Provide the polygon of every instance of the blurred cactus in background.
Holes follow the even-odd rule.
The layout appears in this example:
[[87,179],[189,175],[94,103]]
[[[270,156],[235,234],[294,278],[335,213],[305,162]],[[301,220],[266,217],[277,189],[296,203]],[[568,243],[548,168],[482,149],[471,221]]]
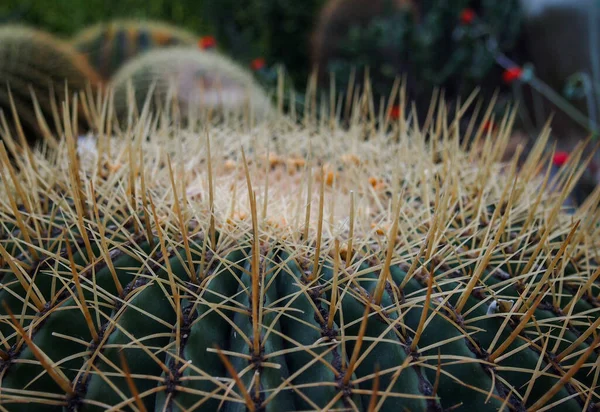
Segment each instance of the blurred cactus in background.
[[89,62],[105,79],[109,79],[125,62],[132,58],[155,48],[178,46],[201,46],[201,38],[195,34],[171,25],[150,21],[139,21],[117,20],[104,23],[99,23],[83,30],[74,37],[71,43],[79,52],[86,56]]
[[[214,51],[207,51],[181,46],[153,50],[131,60],[115,73],[111,81],[114,92],[114,106],[122,122],[127,121],[128,117],[135,109],[142,110],[149,93],[151,113],[158,113],[167,108],[161,107],[160,102],[168,102],[172,105],[170,113],[180,113],[176,116],[188,121],[188,115],[193,118],[199,114],[206,113],[209,107],[211,118],[215,118],[217,113],[221,116],[241,112],[247,107],[258,118],[266,116],[271,109],[270,100],[266,94],[256,83],[251,73],[226,56]],[[175,115],[171,114],[176,122]]]
[[[55,143],[54,134],[62,135],[61,123],[64,109],[61,104],[68,92],[73,93],[84,90],[89,86],[98,86],[102,80],[84,58],[65,42],[44,31],[21,25],[0,25],[0,80],[3,84],[0,94],[0,142],[6,142],[10,149],[12,140],[34,143],[44,138],[50,144]],[[84,120],[82,115],[79,120]]]

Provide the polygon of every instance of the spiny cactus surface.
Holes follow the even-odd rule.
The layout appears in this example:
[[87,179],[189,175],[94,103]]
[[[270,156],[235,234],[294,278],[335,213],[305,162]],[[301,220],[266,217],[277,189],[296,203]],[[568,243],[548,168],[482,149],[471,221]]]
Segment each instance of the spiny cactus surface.
[[454,127],[439,120],[423,131],[402,117],[392,124],[383,119],[377,129],[357,111],[349,128],[340,129],[335,118],[319,124],[308,119],[302,128],[286,117],[249,127],[248,123],[192,124],[183,129],[145,115],[123,135],[100,134],[76,140],[71,132],[53,154],[25,151],[17,173],[0,145],[0,303],[0,406],[10,411],[171,410],[278,411],[316,410],[379,411],[510,411],[592,411],[598,409],[600,264],[599,190],[573,214],[563,213],[562,202],[581,170],[568,166],[550,183],[542,150],[549,134],[545,133],[517,171],[517,161],[498,164],[514,114],[505,118],[497,141],[482,135],[483,126],[475,131],[476,149],[462,150]]
[[124,64],[130,59],[155,48],[174,46],[196,46],[200,38],[193,33],[165,23],[152,21],[117,20],[97,24],[84,30],[75,36],[72,42],[73,46],[87,58],[104,79],[109,79]]
[[4,25],[0,27],[0,78],[3,83],[0,93],[0,108],[8,122],[4,126],[11,126],[13,133],[19,133],[14,121],[13,112],[13,102],[18,115],[25,140],[33,141],[47,135],[61,132],[62,119],[60,102],[64,100],[66,87],[70,93],[86,89],[87,85],[98,85],[100,78],[86,60],[66,43],[46,32],[24,26]]
[[141,111],[147,100],[151,105],[153,113],[168,109],[160,104],[175,107],[183,117],[204,112],[208,109],[240,113],[243,108],[249,107],[255,115],[261,116],[270,111],[271,103],[265,92],[253,78],[252,74],[227,57],[215,51],[197,50],[184,47],[176,47],[167,49],[154,50],[132,60],[117,72],[111,82],[115,97],[114,102],[117,115],[125,119],[133,108],[130,102],[131,93],[135,94],[136,107]]

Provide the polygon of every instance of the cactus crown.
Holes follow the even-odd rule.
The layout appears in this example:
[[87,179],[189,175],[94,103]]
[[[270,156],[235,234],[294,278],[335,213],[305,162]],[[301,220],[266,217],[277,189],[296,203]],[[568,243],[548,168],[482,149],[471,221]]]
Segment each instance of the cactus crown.
[[[113,136],[108,102],[87,95],[89,111],[96,114],[93,135],[77,141],[66,118],[66,138],[53,152],[23,148],[10,164],[4,145],[0,144],[0,302],[0,403],[12,410],[244,410],[495,410],[597,410],[599,306],[600,190],[570,216],[561,210],[562,201],[580,172],[574,165],[584,154],[582,146],[554,181],[548,181],[544,133],[522,165],[497,163],[515,115],[507,112],[496,141],[480,127],[464,131],[444,122],[444,109],[421,130],[413,119],[376,118],[365,98],[351,116],[349,128],[338,127],[338,117],[279,118],[252,126],[236,117],[218,125],[189,123],[185,129],[146,110],[135,124]],[[457,138],[473,134],[471,150]]]

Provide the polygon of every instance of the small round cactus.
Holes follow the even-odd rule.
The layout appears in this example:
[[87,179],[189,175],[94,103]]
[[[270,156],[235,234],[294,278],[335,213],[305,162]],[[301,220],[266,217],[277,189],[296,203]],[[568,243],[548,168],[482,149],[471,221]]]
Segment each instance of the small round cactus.
[[[85,59],[66,43],[50,34],[39,30],[23,26],[6,25],[0,27],[0,78],[3,83],[0,87],[0,108],[8,121],[9,132],[16,140],[20,133],[12,113],[13,104],[19,118],[20,127],[27,141],[33,142],[49,134],[60,133],[62,120],[61,105],[65,99],[66,85],[70,94],[100,83],[100,79],[94,69],[88,65]],[[41,124],[39,113],[45,118]]]
[[198,45],[199,37],[193,33],[163,22],[152,21],[116,20],[97,24],[84,30],[75,36],[71,43],[78,51],[85,55],[90,63],[104,79],[108,79],[124,64],[130,59],[154,48],[186,45],[191,46]]
[[228,112],[240,112],[239,108],[247,107],[260,117],[271,110],[271,103],[265,92],[254,80],[252,73],[240,67],[232,60],[216,51],[200,50],[183,47],[177,47],[151,51],[131,61],[115,74],[111,84],[114,89],[115,101],[115,108],[118,118],[122,119],[129,115],[131,108],[129,92],[134,92],[137,108],[141,110],[150,92],[150,102],[168,103],[174,99],[178,110],[182,116],[209,110]]

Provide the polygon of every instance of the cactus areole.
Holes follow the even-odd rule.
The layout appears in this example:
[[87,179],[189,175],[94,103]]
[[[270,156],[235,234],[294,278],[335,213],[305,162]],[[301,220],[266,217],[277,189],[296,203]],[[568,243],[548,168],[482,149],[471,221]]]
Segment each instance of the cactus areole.
[[[84,96],[96,132],[78,139],[68,121],[75,113],[65,114],[65,137],[52,151],[21,147],[9,135],[0,149],[0,407],[10,411],[216,411],[443,411],[595,411],[600,403],[598,345],[600,270],[599,191],[571,215],[562,211],[564,200],[580,172],[567,164],[552,182],[547,181],[551,160],[542,152],[549,135],[545,132],[525,159],[499,164],[515,113],[506,114],[493,141],[482,126],[460,131],[440,117],[421,130],[403,116],[372,123],[375,114],[358,107],[348,127],[337,127],[339,118],[301,119],[282,115],[252,124],[242,114],[211,123],[210,116],[184,126],[171,122],[168,114],[144,111],[127,126],[112,130],[106,94]],[[570,154],[583,160],[588,155],[582,146]],[[462,146],[465,136],[482,144]],[[390,98],[390,107],[402,103]]]

